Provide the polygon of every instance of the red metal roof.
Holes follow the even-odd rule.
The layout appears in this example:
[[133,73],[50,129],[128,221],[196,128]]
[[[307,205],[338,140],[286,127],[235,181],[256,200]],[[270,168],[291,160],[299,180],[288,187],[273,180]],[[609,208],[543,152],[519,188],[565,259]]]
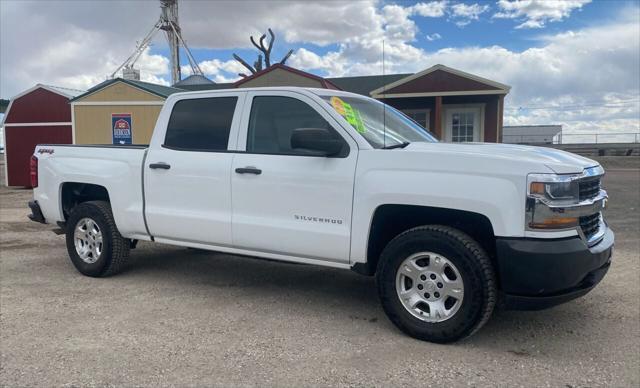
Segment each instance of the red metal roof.
[[71,109],[69,103],[69,96],[58,93],[49,88],[39,85],[12,99],[5,115],[3,124],[23,123],[62,122],[71,122]]

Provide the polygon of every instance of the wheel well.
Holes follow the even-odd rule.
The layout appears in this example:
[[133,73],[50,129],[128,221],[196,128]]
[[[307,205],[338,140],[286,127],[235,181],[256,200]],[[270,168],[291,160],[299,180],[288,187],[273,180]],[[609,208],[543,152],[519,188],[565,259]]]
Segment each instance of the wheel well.
[[62,185],[61,195],[62,209],[64,218],[67,219],[72,209],[78,204],[89,201],[100,200],[110,202],[108,191],[105,187],[99,185],[73,182],[67,182]]
[[375,273],[381,252],[392,239],[401,233],[414,227],[430,224],[444,225],[456,228],[469,235],[483,247],[495,265],[495,237],[490,220],[486,216],[476,213],[452,209],[407,205],[382,205],[377,208],[372,219],[367,248],[367,264],[359,271],[371,275]]

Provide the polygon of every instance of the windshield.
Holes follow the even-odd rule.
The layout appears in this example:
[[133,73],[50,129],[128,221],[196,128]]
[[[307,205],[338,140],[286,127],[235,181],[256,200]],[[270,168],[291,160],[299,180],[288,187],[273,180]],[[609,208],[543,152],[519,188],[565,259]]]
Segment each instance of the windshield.
[[405,115],[391,106],[370,98],[335,96],[321,96],[333,109],[346,119],[355,129],[361,135],[375,148],[386,148],[413,142],[437,142],[436,138],[427,130]]

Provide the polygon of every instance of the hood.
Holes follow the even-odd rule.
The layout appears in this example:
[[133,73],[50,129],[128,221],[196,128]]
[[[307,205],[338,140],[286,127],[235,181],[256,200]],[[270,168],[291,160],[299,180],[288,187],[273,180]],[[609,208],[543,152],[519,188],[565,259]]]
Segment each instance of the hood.
[[[586,168],[600,165],[596,161],[568,152],[551,148],[520,145],[489,143],[436,143],[414,142],[402,150],[412,152],[434,152],[472,156],[478,156],[501,160],[508,163],[509,161],[518,162],[523,162],[545,166],[549,169],[558,174],[565,174],[580,173]],[[541,171],[530,171],[533,172],[543,172]]]

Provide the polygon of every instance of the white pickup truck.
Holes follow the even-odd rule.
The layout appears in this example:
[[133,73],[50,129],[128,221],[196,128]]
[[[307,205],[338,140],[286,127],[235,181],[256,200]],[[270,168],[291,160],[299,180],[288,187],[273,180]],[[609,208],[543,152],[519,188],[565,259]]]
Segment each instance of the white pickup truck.
[[37,145],[31,162],[34,200],[29,203],[34,221],[56,224],[65,232],[68,253],[77,270],[88,276],[107,276],[119,272],[138,240],[143,240],[292,262],[350,269],[361,274],[376,276],[379,297],[388,318],[404,332],[423,341],[448,342],[472,335],[488,320],[497,303],[512,309],[541,309],[587,294],[603,277],[611,264],[614,236],[600,214],[608,197],[600,185],[604,171],[597,162],[559,150],[514,145],[438,143],[430,133],[394,108],[372,99],[341,91],[287,87],[177,93],[168,98],[160,114],[149,146]]

